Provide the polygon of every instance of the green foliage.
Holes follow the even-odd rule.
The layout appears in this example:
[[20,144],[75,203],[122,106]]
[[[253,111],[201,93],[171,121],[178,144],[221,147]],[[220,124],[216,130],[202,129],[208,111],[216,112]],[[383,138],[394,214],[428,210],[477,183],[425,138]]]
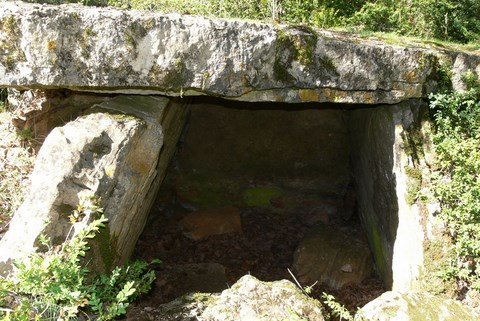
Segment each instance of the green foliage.
[[434,119],[437,130],[433,137],[433,142],[438,158],[439,171],[433,179],[434,186],[433,193],[440,202],[442,207],[441,217],[447,224],[454,243],[456,258],[452,261],[449,269],[443,271],[442,278],[447,279],[455,278],[465,282],[474,288],[480,289],[480,151],[479,147],[480,133],[480,87],[478,82],[474,82],[471,76],[467,75],[474,86],[465,92],[447,93],[439,93],[430,97],[430,105],[434,112]]
[[[105,226],[106,219],[102,216],[80,229],[76,235],[67,237],[66,241],[60,246],[51,246],[50,241],[42,236],[39,240],[42,246],[49,249],[44,253],[35,252],[23,259],[14,262],[13,273],[6,278],[0,278],[0,320],[77,320],[81,313],[85,319],[102,320],[111,320],[126,313],[126,308],[132,300],[136,299],[138,295],[148,292],[155,277],[154,271],[148,270],[148,264],[144,262],[136,262],[124,268],[117,267],[109,275],[93,276],[81,262],[89,248],[88,241],[93,238],[98,231]],[[90,200],[85,200],[71,218],[72,223],[81,218],[84,222],[90,217],[99,215],[102,211]]]
[[354,319],[350,312],[341,304],[337,301],[333,295],[328,294],[324,292],[323,294],[322,292],[323,303],[328,307],[330,315],[337,318],[341,321],[343,320],[348,321],[353,321]]
[[480,2],[476,0],[403,0],[396,1],[391,0],[368,1],[357,13],[352,16],[349,22],[365,30],[374,31],[390,31],[403,35],[418,36],[424,38],[432,38],[463,43],[474,42],[480,40],[480,21],[477,19],[480,14]]
[[68,3],[103,6],[107,5],[135,9],[157,10],[165,12],[178,12],[184,14],[193,14],[218,17],[269,20],[285,22],[292,24],[307,24],[311,26],[323,28],[338,27],[349,27],[354,26],[356,30],[394,32],[401,35],[416,36],[424,38],[432,38],[463,43],[476,42],[480,41],[480,1],[476,0],[305,0],[216,0],[209,1],[203,0],[26,0],[31,2],[57,4]]

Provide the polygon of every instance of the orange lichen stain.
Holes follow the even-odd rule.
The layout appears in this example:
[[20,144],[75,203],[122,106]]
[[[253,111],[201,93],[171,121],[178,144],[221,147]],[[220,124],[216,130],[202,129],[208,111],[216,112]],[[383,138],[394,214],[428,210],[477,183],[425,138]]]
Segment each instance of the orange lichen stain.
[[403,77],[406,82],[415,82],[418,78],[417,74],[415,70],[410,70],[406,72]]
[[46,46],[48,50],[53,50],[57,48],[57,44],[55,40],[50,40],[47,42],[47,46]]
[[326,99],[328,101],[333,101],[334,95],[334,94],[330,88],[324,88],[323,91],[323,95]]
[[299,89],[298,92],[299,97],[302,102],[318,102],[320,97],[318,91],[314,89]]
[[369,92],[364,92],[363,95],[362,100],[363,98],[362,103],[373,104],[374,102],[374,98],[373,93]]

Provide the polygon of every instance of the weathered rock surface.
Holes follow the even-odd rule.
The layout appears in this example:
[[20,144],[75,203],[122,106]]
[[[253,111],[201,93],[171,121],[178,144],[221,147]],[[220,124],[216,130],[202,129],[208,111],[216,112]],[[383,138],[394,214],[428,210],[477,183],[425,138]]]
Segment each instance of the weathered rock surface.
[[240,210],[231,206],[229,207],[192,212],[188,214],[181,220],[180,224],[184,235],[194,240],[199,240],[214,235],[218,235],[232,233],[241,233],[242,231],[241,225]]
[[371,255],[368,245],[340,231],[319,223],[312,230],[299,245],[294,256],[293,269],[301,284],[308,285],[325,283],[332,288],[338,289],[348,284],[358,284],[371,275],[373,266]]
[[207,296],[202,294],[188,295],[157,308],[133,308],[128,315],[127,320],[132,321],[140,320],[159,321],[175,320],[182,321],[198,320],[205,321],[225,321],[229,320],[244,321],[270,320],[274,321],[295,320],[307,320],[324,321],[323,310],[319,302],[305,295],[292,283],[286,280],[271,282],[262,282],[250,275],[245,275],[229,289],[224,291],[220,294]]
[[353,168],[358,196],[359,212],[374,258],[377,270],[387,286],[399,291],[409,290],[419,285],[420,271],[424,256],[424,237],[427,226],[427,219],[414,202],[421,185],[422,176],[421,167],[425,165],[423,139],[421,132],[422,124],[425,120],[426,107],[416,99],[393,106],[383,106],[372,109],[354,110],[349,113],[349,127],[351,132]]
[[64,241],[70,227],[68,217],[73,209],[77,207],[82,196],[92,196],[101,200],[104,211],[110,221],[103,237],[98,237],[92,248],[95,254],[95,268],[100,271],[108,269],[113,265],[125,262],[131,254],[144,225],[153,197],[164,174],[164,170],[172,155],[180,130],[171,130],[169,140],[164,138],[162,123],[169,127],[165,120],[175,123],[182,119],[185,111],[182,104],[173,103],[167,98],[122,96],[104,103],[90,110],[91,113],[52,131],[39,152],[32,178],[32,186],[28,196],[13,218],[9,230],[0,242],[0,270],[8,269],[8,262],[34,249],[38,236],[43,233],[56,243]]
[[26,135],[30,135],[35,143],[40,144],[44,141],[50,131],[57,126],[61,126],[74,119],[81,114],[81,112],[95,104],[113,98],[107,96],[87,94],[88,93],[74,93],[68,90],[36,90],[20,91],[13,89],[9,89],[8,94],[8,107],[13,113],[13,123],[17,129]]
[[358,321],[424,321],[428,320],[435,321],[473,321],[480,320],[480,313],[453,300],[443,298],[426,293],[407,292],[403,293],[397,292],[386,292],[360,309],[354,320]]
[[469,54],[386,44],[338,32],[316,31],[303,27],[287,27],[261,23],[232,20],[213,20],[194,16],[166,15],[160,13],[74,6],[53,6],[0,1],[0,86],[23,88],[62,88],[129,93],[164,93],[168,95],[191,95],[206,94],[250,101],[320,102],[377,103],[393,103],[410,98],[424,97],[437,85],[438,73],[436,54],[451,58],[455,80],[468,68],[480,72],[480,56]]

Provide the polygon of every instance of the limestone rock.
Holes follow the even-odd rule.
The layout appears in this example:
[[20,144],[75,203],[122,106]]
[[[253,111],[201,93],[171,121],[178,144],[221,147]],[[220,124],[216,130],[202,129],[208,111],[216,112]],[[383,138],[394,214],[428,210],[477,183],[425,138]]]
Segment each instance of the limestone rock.
[[242,233],[241,224],[240,212],[237,208],[231,207],[224,207],[226,208],[204,210],[202,211],[192,212],[188,214],[181,220],[180,225],[183,231],[184,235],[194,240],[199,240],[214,235],[233,233]]
[[259,321],[266,318],[273,321],[299,319],[323,321],[324,319],[322,313],[323,310],[319,302],[304,295],[292,282],[285,280],[277,281],[269,283],[260,281],[252,276],[246,275],[234,284],[231,289],[225,290],[212,304],[208,305],[204,312],[202,313],[201,320],[210,321],[225,321],[229,320],[248,321]]
[[161,93],[180,96],[206,94],[248,101],[325,102],[368,103],[395,103],[405,99],[425,97],[437,84],[437,56],[448,56],[453,62],[455,79],[467,69],[479,71],[480,59],[478,55],[410,46],[389,45],[374,39],[365,39],[345,33],[315,30],[304,27],[289,27],[248,21],[216,19],[141,11],[75,6],[54,6],[2,1],[0,7],[0,86],[31,88],[59,88],[128,93]]
[[13,111],[14,117],[12,121],[17,129],[32,136],[34,142],[41,144],[54,127],[61,126],[80,115],[81,111],[86,109],[97,103],[110,99],[111,97],[99,95],[94,95],[82,93],[76,93],[66,90],[34,90],[20,91],[13,89],[9,89],[8,94],[8,103],[9,109]]
[[186,295],[169,303],[153,308],[145,308],[135,307],[127,314],[127,321],[168,321],[172,320],[179,321],[254,321],[267,320],[272,321],[301,320],[324,321],[323,309],[319,301],[305,296],[292,282],[285,280],[270,282],[263,282],[250,275],[246,275],[236,282],[231,288],[224,291],[220,294],[214,294],[208,295],[200,293]]
[[[167,145],[162,128],[161,122],[168,118],[172,123],[172,114],[181,119],[185,109],[179,104],[169,104],[169,99],[152,97],[128,97],[122,96],[99,105],[88,114],[52,131],[45,141],[38,155],[32,177],[32,186],[29,194],[13,218],[9,230],[0,242],[0,270],[7,270],[11,260],[35,249],[37,237],[42,233],[58,244],[64,240],[70,227],[68,217],[77,205],[82,196],[92,196],[101,200],[104,211],[109,220],[108,228],[104,232],[107,237],[101,237],[92,246],[95,260],[93,266],[98,271],[109,269],[112,265],[121,264],[128,259],[143,228],[154,195],[173,150],[171,146],[176,144],[175,137]],[[169,135],[178,137],[180,131],[178,129]],[[159,153],[165,144],[166,149]]]
[[391,320],[400,321],[423,321],[427,320],[438,321],[473,321],[480,320],[480,313],[471,308],[462,305],[458,302],[450,299],[446,299],[426,293],[407,292],[403,293],[399,292],[386,292],[360,309],[355,318],[356,321],[387,321]]
[[370,251],[367,245],[343,233],[325,225],[319,224],[312,229],[312,230],[299,245],[294,255],[293,269],[301,284],[307,285],[311,285],[318,281],[320,284],[324,282],[333,288],[338,289],[347,284],[358,284],[371,274],[373,265]]

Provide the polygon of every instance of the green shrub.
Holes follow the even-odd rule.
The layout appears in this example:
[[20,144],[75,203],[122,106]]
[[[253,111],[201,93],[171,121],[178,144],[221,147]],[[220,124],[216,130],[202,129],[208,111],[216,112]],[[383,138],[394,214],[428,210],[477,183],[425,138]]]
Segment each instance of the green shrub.
[[[126,313],[126,309],[131,301],[137,298],[140,294],[148,292],[155,277],[154,271],[149,270],[146,262],[137,262],[125,267],[117,267],[109,275],[93,276],[81,262],[89,248],[88,242],[104,225],[107,220],[102,216],[81,229],[76,236],[70,237],[60,246],[51,246],[50,241],[42,237],[39,241],[43,246],[49,249],[44,253],[35,252],[23,259],[15,261],[12,274],[5,278],[0,277],[0,320],[77,320],[81,314],[84,319],[101,320],[111,320]],[[84,216],[88,218],[101,213],[100,209],[88,200],[83,202],[72,217],[72,222]]]
[[430,97],[430,105],[433,110],[436,132],[433,137],[433,144],[438,157],[438,163],[439,171],[433,180],[433,193],[440,203],[442,208],[441,218],[447,223],[449,232],[455,244],[456,257],[448,270],[443,273],[444,279],[455,278],[480,291],[480,151],[479,147],[480,135],[480,86],[472,82],[475,86],[464,92],[446,93],[439,93]]

